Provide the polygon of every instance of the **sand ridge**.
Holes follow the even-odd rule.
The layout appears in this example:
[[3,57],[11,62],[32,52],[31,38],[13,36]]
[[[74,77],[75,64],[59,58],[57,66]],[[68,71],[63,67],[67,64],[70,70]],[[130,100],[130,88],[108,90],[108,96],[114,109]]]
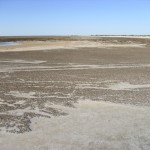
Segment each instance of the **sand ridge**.
[[126,43],[120,43],[116,41],[115,42],[111,41],[104,42],[102,41],[90,41],[86,40],[88,41],[23,41],[18,42],[17,41],[18,45],[10,46],[0,46],[0,52],[19,51],[28,51],[47,50],[64,49],[70,49],[87,48],[91,47],[96,48],[105,48],[122,47],[138,47],[143,48],[147,45],[144,43],[136,43],[132,42]]

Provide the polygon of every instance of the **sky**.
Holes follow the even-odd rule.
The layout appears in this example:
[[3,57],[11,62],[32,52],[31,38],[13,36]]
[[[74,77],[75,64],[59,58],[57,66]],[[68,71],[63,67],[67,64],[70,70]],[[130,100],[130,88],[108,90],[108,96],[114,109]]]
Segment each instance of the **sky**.
[[150,0],[0,0],[0,36],[22,35],[20,36],[27,35],[150,35]]

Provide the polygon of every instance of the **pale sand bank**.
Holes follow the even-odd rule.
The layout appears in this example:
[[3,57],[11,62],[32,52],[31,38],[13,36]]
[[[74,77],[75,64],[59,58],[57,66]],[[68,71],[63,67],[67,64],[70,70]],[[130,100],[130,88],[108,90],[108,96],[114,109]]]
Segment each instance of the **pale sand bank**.
[[68,116],[56,117],[52,117],[51,119],[41,118],[33,118],[31,126],[32,132],[21,134],[13,134],[2,132],[0,134],[0,145],[1,143],[0,149],[11,150],[29,150],[27,149],[38,150],[36,149],[43,150],[49,149],[58,150],[62,150],[79,149],[77,150],[104,149],[110,150],[115,149],[115,150],[124,149],[131,149],[138,150],[142,149],[146,150],[150,149],[150,139],[147,137],[150,137],[150,132],[149,128],[150,120],[149,113],[150,115],[150,109],[147,107],[138,107],[129,105],[115,104],[107,102],[99,102],[87,100],[83,101],[79,101],[79,103],[75,105],[77,108],[71,108],[55,105],[52,106],[55,108],[60,109],[68,113]]
[[134,42],[125,43],[121,44],[123,43],[104,42],[100,41],[25,41],[21,42],[18,42],[18,45],[10,46],[0,46],[0,52],[13,51],[26,51],[43,50],[61,49],[68,49],[85,48],[91,48],[89,47],[98,48],[105,48],[124,47],[138,47],[142,48],[146,46],[146,44],[132,43]]

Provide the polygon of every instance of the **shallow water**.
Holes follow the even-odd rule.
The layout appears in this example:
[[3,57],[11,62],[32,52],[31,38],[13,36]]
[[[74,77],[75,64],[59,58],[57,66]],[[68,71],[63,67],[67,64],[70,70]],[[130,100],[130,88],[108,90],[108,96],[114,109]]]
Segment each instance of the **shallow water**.
[[0,42],[0,46],[6,46],[17,45],[19,43],[15,42]]

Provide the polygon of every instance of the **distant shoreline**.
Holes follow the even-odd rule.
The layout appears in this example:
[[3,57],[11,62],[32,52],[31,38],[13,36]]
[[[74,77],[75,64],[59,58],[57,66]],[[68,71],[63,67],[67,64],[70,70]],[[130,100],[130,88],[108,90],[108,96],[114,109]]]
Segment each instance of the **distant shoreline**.
[[111,38],[115,39],[115,37],[118,41],[118,38],[129,39],[150,39],[150,35],[99,35],[83,36],[73,35],[71,36],[0,36],[0,42],[8,42],[25,41],[51,41],[55,40],[66,41],[76,41],[83,40],[81,41],[88,40],[92,41],[97,40],[109,40]]

